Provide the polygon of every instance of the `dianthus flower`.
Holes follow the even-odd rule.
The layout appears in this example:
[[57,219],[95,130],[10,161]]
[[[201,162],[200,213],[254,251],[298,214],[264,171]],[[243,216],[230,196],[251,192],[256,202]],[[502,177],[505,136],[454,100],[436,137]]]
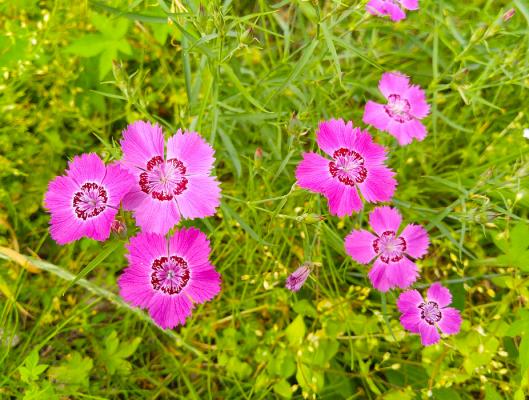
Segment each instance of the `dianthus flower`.
[[393,22],[399,21],[405,19],[406,17],[405,9],[410,10],[416,10],[419,8],[418,4],[418,0],[371,0],[367,3],[366,8],[370,14],[380,16],[389,16]]

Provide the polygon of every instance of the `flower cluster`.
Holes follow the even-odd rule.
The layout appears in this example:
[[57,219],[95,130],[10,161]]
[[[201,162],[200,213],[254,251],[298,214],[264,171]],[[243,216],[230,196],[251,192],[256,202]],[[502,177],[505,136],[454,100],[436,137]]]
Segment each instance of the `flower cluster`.
[[198,133],[179,131],[165,142],[161,127],[140,120],[124,129],[122,143],[123,159],[106,166],[99,156],[92,153],[74,157],[64,175],[51,180],[45,199],[45,205],[51,214],[50,231],[52,238],[61,245],[86,237],[101,241],[108,239],[112,230],[119,233],[126,232],[124,223],[115,219],[121,204],[125,210],[132,211],[136,224],[142,230],[127,244],[129,265],[118,280],[121,296],[132,305],[147,309],[155,322],[162,328],[172,328],[185,322],[195,304],[211,300],[220,290],[220,275],[209,262],[210,246],[205,234],[197,229],[175,229],[172,235],[166,236],[182,219],[202,218],[213,215],[220,202],[220,187],[216,177],[211,174],[214,162],[214,150]]
[[[378,203],[391,201],[397,186],[394,171],[387,166],[387,150],[375,142],[367,131],[354,127],[352,121],[333,120],[320,123],[316,135],[316,142],[326,157],[314,152],[305,153],[296,170],[296,178],[299,186],[310,191],[321,194],[327,198],[330,213],[340,217],[349,216],[363,209],[363,203]],[[428,233],[421,225],[408,224],[401,229],[402,217],[397,209],[387,206],[378,206],[369,213],[369,223],[372,230],[353,230],[345,239],[346,253],[361,265],[373,263],[368,275],[373,287],[382,292],[392,289],[408,289],[419,278],[419,270],[414,260],[422,258],[427,254],[429,243]],[[383,74],[378,87],[386,99],[385,104],[368,101],[365,107],[363,121],[394,136],[401,146],[410,144],[415,139],[422,141],[427,135],[426,127],[419,121],[429,114],[430,108],[420,87],[412,84],[407,76],[397,72]],[[416,290],[409,290],[401,294],[398,301],[398,309],[402,312],[401,322],[405,329],[421,335],[422,344],[429,345],[440,340],[439,329],[446,334],[458,333],[462,318],[457,310],[446,306],[451,302],[450,292],[439,284],[435,284],[430,287],[425,301]],[[310,273],[309,269],[300,267],[287,280],[286,287],[293,291],[298,291]],[[371,1],[370,5],[384,5],[386,11],[398,6],[396,2]],[[401,1],[403,6],[413,6],[412,2]]]

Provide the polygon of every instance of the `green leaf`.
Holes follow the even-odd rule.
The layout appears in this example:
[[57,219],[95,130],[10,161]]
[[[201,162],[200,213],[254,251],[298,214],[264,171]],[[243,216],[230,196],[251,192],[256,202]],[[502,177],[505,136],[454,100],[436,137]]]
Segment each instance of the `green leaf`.
[[66,52],[77,55],[83,57],[92,57],[99,54],[105,50],[108,46],[109,40],[100,34],[88,34],[72,42],[65,50]]
[[121,375],[126,375],[130,373],[131,365],[126,359],[132,355],[136,350],[141,341],[141,338],[137,337],[126,342],[120,342],[117,336],[117,331],[113,331],[104,339],[104,347],[100,351],[98,357],[100,361],[111,375],[117,373]]
[[49,368],[48,374],[49,378],[58,384],[62,384],[68,387],[71,391],[74,391],[81,387],[83,388],[87,388],[89,383],[89,374],[93,366],[93,360],[89,357],[82,357],[78,352],[74,352],[59,366]]
[[496,390],[492,384],[488,383],[485,386],[485,399],[483,400],[503,400],[503,398]]
[[285,333],[288,340],[291,345],[297,345],[301,344],[303,338],[305,337],[306,329],[302,315],[298,315],[290,325],[286,328]]
[[509,239],[507,240],[503,237],[496,236],[494,240],[496,246],[506,254],[497,257],[497,262],[501,265],[517,267],[524,271],[529,271],[529,226],[523,222],[519,222],[514,226],[509,233]]
[[302,363],[299,363],[297,368],[296,379],[299,385],[306,391],[310,393],[312,392],[317,393],[323,389],[324,385],[324,376],[323,372],[316,370],[311,366],[308,366]]
[[290,399],[292,396],[292,392],[290,384],[285,380],[280,380],[280,381],[274,384],[273,387],[274,392],[281,397]]
[[97,29],[99,31],[105,36],[111,39],[120,39],[124,37],[128,31],[129,23],[127,19],[118,17],[112,18],[108,18],[104,15],[93,12],[91,15],[91,21]]
[[21,380],[26,383],[30,383],[37,380],[42,373],[48,368],[48,364],[38,364],[39,358],[38,351],[34,350],[25,358],[23,366],[19,367],[18,372],[19,370]]
[[109,73],[112,68],[112,61],[116,59],[117,55],[117,51],[115,47],[111,46],[101,53],[99,60],[99,79],[101,80]]

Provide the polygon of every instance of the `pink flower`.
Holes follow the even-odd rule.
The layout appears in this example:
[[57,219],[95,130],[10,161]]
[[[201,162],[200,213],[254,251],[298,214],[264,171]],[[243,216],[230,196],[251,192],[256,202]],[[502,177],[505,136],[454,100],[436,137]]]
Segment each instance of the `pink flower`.
[[378,290],[385,292],[392,288],[406,288],[415,282],[418,276],[418,270],[416,264],[407,257],[420,258],[426,254],[429,243],[428,235],[422,226],[413,224],[408,225],[398,234],[401,223],[401,215],[396,209],[389,207],[377,207],[369,214],[369,224],[376,234],[376,236],[365,230],[354,230],[345,238],[345,247],[348,254],[358,263],[367,264],[376,259],[368,275],[374,287]]
[[316,133],[318,146],[331,157],[329,159],[313,152],[303,153],[303,159],[298,166],[296,172],[297,183],[301,187],[323,195],[327,197],[331,214],[341,216],[349,215],[362,209],[362,202],[358,194],[358,188],[365,200],[372,203],[377,202],[389,201],[393,196],[397,183],[394,177],[395,173],[384,165],[386,158],[386,151],[384,147],[373,142],[369,132],[354,128],[351,121],[346,124],[342,119],[334,120],[321,122]]
[[368,12],[373,15],[384,16],[389,16],[392,21],[398,21],[402,20],[406,18],[406,14],[404,9],[411,10],[416,10],[419,8],[418,4],[418,0],[370,0],[366,6]]
[[97,154],[92,153],[74,157],[69,163],[65,176],[59,176],[49,183],[48,191],[45,196],[45,206],[51,214],[50,230],[52,238],[61,245],[86,237],[101,241],[108,239],[113,221],[118,211],[121,201],[134,181],[132,176],[122,169],[117,164],[106,166]]
[[460,313],[457,309],[451,307],[447,307],[452,301],[452,297],[450,291],[439,283],[433,283],[427,291],[427,297],[425,301],[417,290],[410,290],[405,292],[400,295],[397,302],[397,306],[401,313],[400,320],[404,328],[411,332],[420,334],[422,344],[426,346],[434,344],[438,342],[440,338],[439,329],[444,333],[450,335],[455,334],[459,332],[462,321]]
[[167,140],[166,152],[164,156],[164,137],[160,126],[141,121],[136,121],[124,130],[121,144],[124,155],[122,163],[136,177],[136,182],[123,201],[124,208],[134,211],[136,222],[144,231],[165,234],[183,218],[201,218],[213,215],[220,202],[220,192],[219,183],[214,176],[210,176],[214,160],[214,151],[197,132],[178,132]]
[[205,234],[194,228],[184,228],[175,232],[168,240],[163,235],[151,233],[140,233],[131,239],[127,247],[129,265],[118,280],[121,295],[125,301],[134,306],[149,310],[149,314],[156,324],[165,329],[185,324],[186,318],[190,315],[194,303],[203,303],[213,298],[220,290],[220,275],[209,262],[210,246]]
[[367,102],[364,113],[363,118],[364,123],[372,125],[380,130],[388,132],[396,138],[400,145],[406,145],[412,142],[413,138],[421,141],[427,136],[426,127],[419,121],[429,114],[430,108],[425,99],[425,93],[418,85],[410,85],[408,77],[399,73],[384,73],[379,83],[379,88],[382,93],[388,102],[384,105],[370,101]]
[[299,291],[304,284],[309,275],[311,271],[311,263],[304,263],[291,274],[287,278],[286,283],[285,287],[293,292]]

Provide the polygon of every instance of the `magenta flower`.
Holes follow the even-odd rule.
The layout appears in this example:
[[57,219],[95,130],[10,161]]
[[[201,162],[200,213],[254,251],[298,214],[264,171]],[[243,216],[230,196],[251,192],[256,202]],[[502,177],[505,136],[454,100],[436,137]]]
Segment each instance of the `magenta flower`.
[[450,291],[439,283],[433,283],[427,291],[427,297],[425,301],[417,290],[410,290],[405,292],[400,295],[397,302],[397,306],[401,313],[400,320],[404,328],[411,332],[420,334],[422,344],[426,346],[438,343],[440,336],[438,329],[443,333],[450,335],[455,334],[459,332],[462,321],[460,313],[456,308],[446,307],[452,303],[452,297]]
[[366,105],[363,117],[364,123],[369,124],[380,130],[388,132],[396,138],[401,146],[406,145],[412,142],[413,138],[421,141],[427,136],[426,127],[419,121],[429,115],[430,107],[426,101],[424,92],[418,85],[410,85],[409,78],[403,74],[397,73],[384,73],[379,83],[379,89],[387,100],[387,104],[383,105],[369,100]]
[[205,234],[194,228],[184,228],[175,232],[168,240],[163,235],[151,233],[140,233],[131,239],[127,247],[129,265],[118,280],[121,295],[125,301],[134,306],[149,310],[150,316],[159,327],[166,329],[185,324],[186,319],[191,313],[194,303],[203,303],[211,299],[220,292],[220,275],[209,261],[210,247]]
[[220,202],[220,192],[219,183],[214,176],[210,175],[214,161],[214,151],[197,132],[178,132],[167,140],[166,152],[164,156],[164,137],[160,126],[141,121],[136,121],[124,130],[121,144],[124,155],[122,163],[136,178],[136,183],[124,199],[123,204],[126,209],[133,210],[137,225],[147,232],[165,234],[183,218],[195,219],[213,215]]
[[102,242],[109,237],[112,223],[119,209],[120,203],[134,181],[132,176],[122,169],[117,164],[106,166],[97,154],[91,153],[75,157],[69,164],[65,176],[59,176],[50,182],[45,198],[45,206],[51,214],[50,229],[51,236],[57,243],[62,245],[79,239],[83,237],[88,237]]
[[410,224],[405,227],[399,235],[398,231],[401,224],[401,215],[396,209],[389,207],[377,207],[369,214],[369,224],[376,234],[376,236],[365,230],[353,230],[345,239],[346,252],[358,263],[367,264],[376,259],[368,275],[374,287],[378,290],[385,292],[392,288],[406,288],[415,282],[418,276],[418,267],[407,257],[420,258],[426,254],[429,243],[428,234],[421,225]]
[[362,209],[362,202],[358,193],[358,188],[365,200],[371,203],[389,201],[393,196],[397,183],[394,177],[395,173],[391,169],[384,165],[386,158],[386,151],[384,147],[373,142],[372,138],[367,131],[362,131],[358,128],[354,128],[350,120],[347,124],[341,119],[337,120],[333,120],[321,122],[316,133],[318,146],[331,157],[329,159],[313,152],[303,153],[303,158],[296,170],[297,183],[301,187],[317,193],[321,193],[327,198],[331,214],[341,216],[349,215]]
[[406,14],[404,9],[411,10],[416,10],[419,8],[418,4],[418,0],[370,0],[366,6],[368,12],[373,15],[382,16],[389,16],[392,21],[398,21],[402,20],[406,18]]
[[311,263],[304,263],[291,274],[287,278],[286,282],[285,287],[293,292],[299,291],[304,284],[306,280],[310,274],[311,270]]

